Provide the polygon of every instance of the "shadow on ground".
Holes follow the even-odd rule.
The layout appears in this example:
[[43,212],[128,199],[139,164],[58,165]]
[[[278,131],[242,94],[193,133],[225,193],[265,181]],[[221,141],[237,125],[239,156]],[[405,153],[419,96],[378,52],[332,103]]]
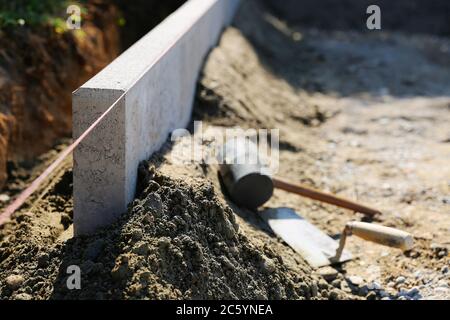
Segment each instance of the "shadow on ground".
[[[287,81],[295,88],[312,93],[323,93],[343,97],[354,95],[368,95],[374,97],[392,96],[401,97],[430,96],[450,96],[450,79],[447,67],[450,63],[450,38],[435,37],[448,35],[450,14],[448,2],[395,1],[391,9],[387,1],[382,1],[382,6],[386,6],[385,27],[380,31],[368,31],[365,27],[366,14],[364,8],[366,1],[346,1],[332,6],[333,1],[323,1],[324,7],[319,6],[316,1],[286,1],[280,2],[268,0],[264,2],[247,1],[242,4],[234,23],[235,27],[239,29],[251,43],[261,62],[268,71]],[[340,30],[351,30],[344,33]],[[330,18],[330,13],[336,17]]]

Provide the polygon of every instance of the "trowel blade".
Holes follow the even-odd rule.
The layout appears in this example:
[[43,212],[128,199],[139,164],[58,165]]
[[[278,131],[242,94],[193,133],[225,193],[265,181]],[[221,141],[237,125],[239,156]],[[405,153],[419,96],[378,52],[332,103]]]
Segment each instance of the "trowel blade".
[[338,247],[338,242],[334,240],[322,231],[302,217],[291,208],[273,208],[262,211],[260,215],[268,224],[276,235],[283,239],[286,243],[302,256],[313,268],[317,268],[335,263],[341,263],[352,259],[351,255],[348,251],[344,250],[342,255],[339,261],[332,261],[328,260],[334,256]]

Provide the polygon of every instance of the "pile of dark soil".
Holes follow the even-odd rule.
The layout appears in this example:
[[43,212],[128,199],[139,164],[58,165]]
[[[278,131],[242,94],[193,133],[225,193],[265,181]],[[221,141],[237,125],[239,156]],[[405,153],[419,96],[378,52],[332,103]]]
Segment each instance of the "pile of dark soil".
[[[64,242],[56,241],[52,243],[50,235],[45,242],[42,237],[29,237],[30,231],[29,216],[24,215],[22,219],[17,218],[15,232],[1,239],[0,252],[0,266],[3,271],[0,277],[0,298],[33,299],[66,298],[87,299],[171,299],[175,298],[214,299],[277,299],[338,298],[343,296],[338,290],[331,291],[326,282],[318,281],[305,273],[287,268],[281,257],[268,246],[256,245],[240,231],[233,211],[219,200],[211,183],[201,180],[181,181],[156,173],[154,168],[144,164],[140,167],[142,192],[131,205],[127,213],[114,225],[91,237],[74,238]],[[68,290],[66,283],[68,277],[67,268],[72,265],[81,267],[81,290]],[[57,203],[54,198],[57,192],[61,197],[66,191],[63,177],[50,194],[52,203]],[[53,241],[59,235],[53,234]]]

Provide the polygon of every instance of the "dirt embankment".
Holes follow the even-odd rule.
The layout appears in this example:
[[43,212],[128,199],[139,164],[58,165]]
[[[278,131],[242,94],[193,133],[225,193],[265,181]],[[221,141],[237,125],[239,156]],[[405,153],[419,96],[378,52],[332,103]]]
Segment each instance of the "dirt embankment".
[[[71,93],[110,62],[124,49],[128,47],[183,3],[185,0],[173,0],[162,2],[154,0],[129,2],[120,0],[90,0],[83,4],[86,13],[82,16],[81,30],[70,30],[60,34],[51,26],[36,26],[10,27],[0,30],[0,190],[18,162],[26,166],[34,163],[36,157],[52,148],[59,138],[71,136],[72,126],[71,103]],[[7,162],[11,162],[11,166],[7,169]]]
[[69,137],[71,133],[71,92],[90,77],[110,62],[120,51],[119,29],[117,22],[119,15],[118,10],[112,5],[97,1],[86,4],[88,14],[83,17],[83,29],[70,31],[59,34],[51,27],[10,27],[0,31],[0,161],[0,188],[7,178],[6,161],[31,161],[36,156],[49,150],[59,137]]

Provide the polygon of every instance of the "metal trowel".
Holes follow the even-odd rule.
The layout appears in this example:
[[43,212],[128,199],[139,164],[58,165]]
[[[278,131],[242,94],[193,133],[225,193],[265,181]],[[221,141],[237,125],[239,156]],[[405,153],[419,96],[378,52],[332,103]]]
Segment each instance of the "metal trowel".
[[340,241],[336,241],[302,217],[291,208],[272,208],[260,212],[261,218],[270,226],[274,233],[284,240],[287,244],[302,256],[313,268],[317,268],[337,263],[341,263],[352,259],[351,253],[344,249],[345,241],[346,237],[352,234],[360,237],[366,240],[381,244],[406,250],[411,249],[413,241],[412,237],[409,233],[396,229],[368,223],[352,221],[346,225]]

